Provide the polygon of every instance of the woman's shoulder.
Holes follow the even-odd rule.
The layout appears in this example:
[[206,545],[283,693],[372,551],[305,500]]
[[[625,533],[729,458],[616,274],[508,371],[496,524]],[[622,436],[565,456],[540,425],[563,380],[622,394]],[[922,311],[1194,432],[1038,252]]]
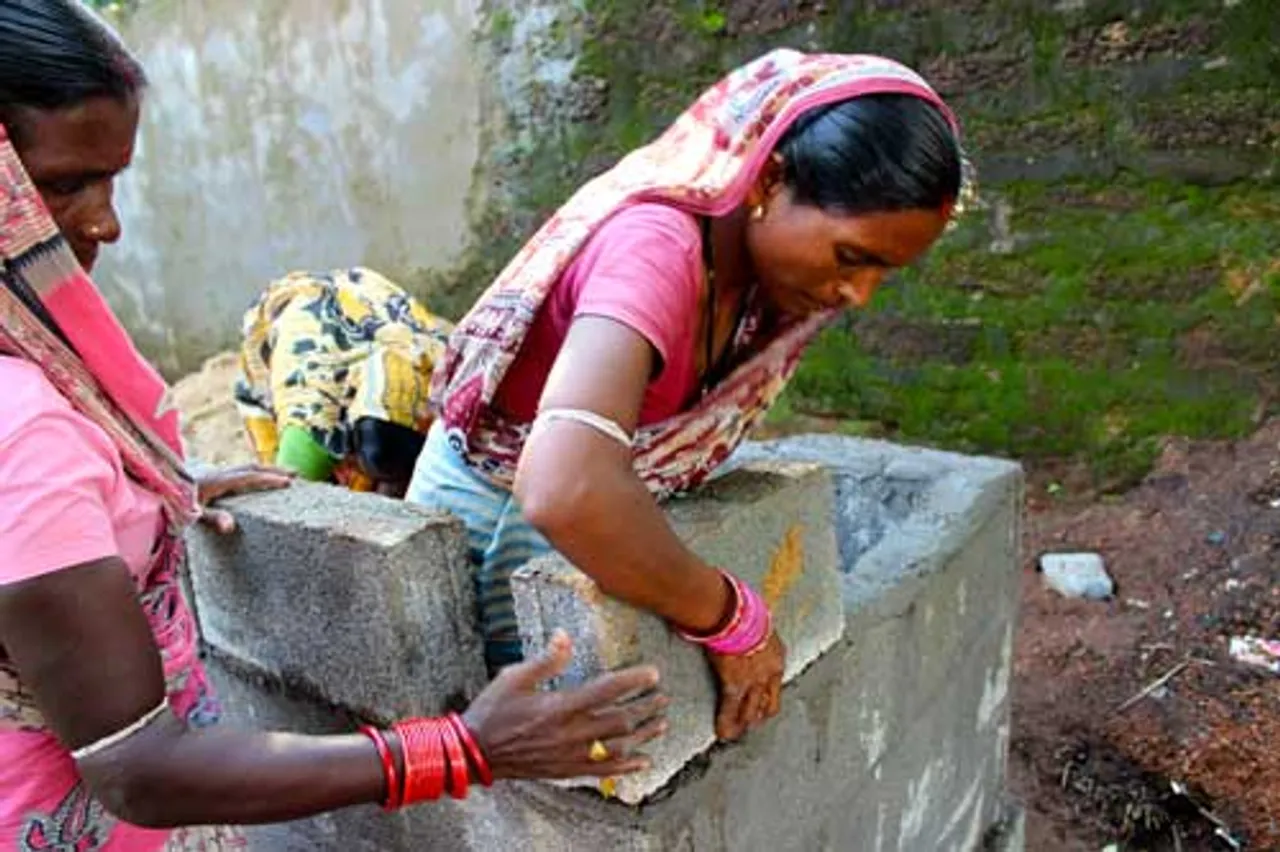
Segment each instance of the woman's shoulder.
[[122,510],[114,495],[123,473],[118,454],[103,432],[65,400],[38,366],[8,357],[0,357],[0,378],[7,400],[0,412],[0,585],[26,580],[119,553],[113,514]]
[[22,359],[8,356],[0,356],[0,388],[4,389],[5,403],[0,409],[0,442],[7,441],[29,424],[46,415],[74,413],[70,405],[61,395],[39,366]]
[[14,420],[26,420],[43,412],[58,408],[64,409],[71,408],[39,366],[34,363],[10,356],[0,356],[0,388],[4,388],[5,404],[0,407],[0,433]]
[[671,205],[655,202],[643,202],[626,207],[612,216],[597,232],[596,240],[619,240],[663,245],[683,251],[701,250],[701,228],[697,218],[692,214]]

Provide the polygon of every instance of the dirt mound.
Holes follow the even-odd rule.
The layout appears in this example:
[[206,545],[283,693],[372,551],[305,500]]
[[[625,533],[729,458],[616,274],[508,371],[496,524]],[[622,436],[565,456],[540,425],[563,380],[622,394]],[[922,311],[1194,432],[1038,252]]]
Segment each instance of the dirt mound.
[[[1012,757],[1014,781],[1031,808],[1028,848],[1075,849],[1079,840],[1101,844],[1126,839],[1148,850],[1230,848],[1211,838],[1217,828],[1207,810],[1252,850],[1280,847],[1280,677],[1230,658],[1229,637],[1253,634],[1274,639],[1280,630],[1280,421],[1276,421],[1240,443],[1168,441],[1156,468],[1140,487],[1119,499],[1070,507],[1057,506],[1033,476],[1028,517],[1020,631],[1015,662]],[[1048,590],[1034,568],[1038,554],[1054,550],[1091,550],[1102,554],[1117,585],[1116,600],[1107,604],[1065,599]]]
[[248,463],[255,461],[233,399],[232,390],[238,370],[237,355],[227,351],[206,361],[201,370],[180,380],[173,387],[175,401],[183,417],[183,435],[190,457],[205,463],[222,466]]

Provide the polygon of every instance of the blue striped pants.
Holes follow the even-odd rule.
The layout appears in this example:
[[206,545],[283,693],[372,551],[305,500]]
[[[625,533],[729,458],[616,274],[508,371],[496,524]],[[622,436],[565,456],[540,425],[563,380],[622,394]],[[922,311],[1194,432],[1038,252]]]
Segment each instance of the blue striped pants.
[[418,460],[406,497],[409,502],[425,507],[449,512],[462,520],[467,530],[469,558],[474,569],[480,622],[485,642],[487,663],[493,670],[520,660],[522,653],[511,593],[511,574],[528,561],[550,552],[553,547],[524,518],[512,492],[483,480],[449,444],[442,425],[433,424]]

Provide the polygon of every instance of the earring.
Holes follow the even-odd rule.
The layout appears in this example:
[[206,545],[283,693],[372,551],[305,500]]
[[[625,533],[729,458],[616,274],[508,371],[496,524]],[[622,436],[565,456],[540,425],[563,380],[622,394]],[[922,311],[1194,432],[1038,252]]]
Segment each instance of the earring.
[[754,221],[760,221],[764,219],[765,215],[765,208],[763,204],[759,204],[754,206],[750,212],[750,218]]

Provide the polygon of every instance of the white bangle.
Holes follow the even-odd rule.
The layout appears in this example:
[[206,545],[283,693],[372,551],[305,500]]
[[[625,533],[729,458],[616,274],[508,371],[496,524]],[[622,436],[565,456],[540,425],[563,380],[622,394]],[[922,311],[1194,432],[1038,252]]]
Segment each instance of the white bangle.
[[584,409],[554,408],[539,411],[533,425],[534,430],[538,427],[540,423],[557,419],[573,421],[589,427],[617,441],[628,449],[632,448],[633,442],[632,437],[619,425],[615,422],[594,412]]
[[122,742],[142,730],[153,722],[169,709],[169,702],[167,696],[158,706],[149,711],[136,721],[112,734],[71,752],[73,760],[80,761],[112,747]]

